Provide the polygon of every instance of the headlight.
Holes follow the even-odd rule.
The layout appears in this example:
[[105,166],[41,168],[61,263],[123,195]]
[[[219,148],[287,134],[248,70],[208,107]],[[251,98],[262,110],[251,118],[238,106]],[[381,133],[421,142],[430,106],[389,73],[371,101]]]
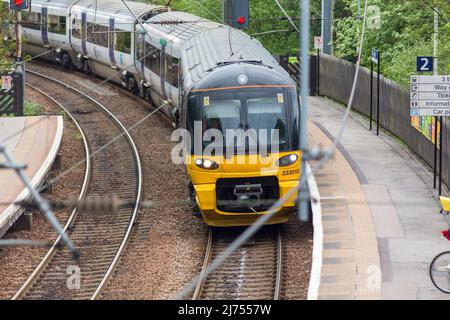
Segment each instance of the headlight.
[[276,164],[280,167],[284,167],[289,166],[293,164],[298,160],[298,156],[295,154],[289,154],[291,155],[287,155],[279,159]]
[[218,164],[212,160],[206,159],[196,159],[195,162],[196,166],[197,166],[203,169],[210,170],[214,170],[219,168]]

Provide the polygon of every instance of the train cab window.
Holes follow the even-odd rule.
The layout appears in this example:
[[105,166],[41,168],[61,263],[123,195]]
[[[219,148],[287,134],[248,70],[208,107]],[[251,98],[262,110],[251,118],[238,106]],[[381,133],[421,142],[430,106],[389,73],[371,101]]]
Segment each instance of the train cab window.
[[100,46],[107,47],[108,47],[108,36],[109,28],[98,24],[88,23],[87,26],[87,41]]
[[[250,99],[247,100],[247,121],[251,128],[265,128],[269,130],[278,130],[279,140],[280,144],[287,144],[287,123],[284,108],[284,94],[280,93],[278,97],[266,97]],[[264,141],[271,141],[270,132],[267,130],[268,136]]]
[[36,30],[41,30],[41,22],[42,24],[41,17],[41,13],[23,11],[23,17],[22,15],[23,22],[22,24],[24,28],[26,28]]
[[62,34],[66,34],[66,17],[64,16],[48,15],[48,20],[49,32],[53,33]]
[[115,42],[114,40],[115,46],[115,50],[125,53],[130,54],[131,52],[131,33],[116,29],[115,36]]

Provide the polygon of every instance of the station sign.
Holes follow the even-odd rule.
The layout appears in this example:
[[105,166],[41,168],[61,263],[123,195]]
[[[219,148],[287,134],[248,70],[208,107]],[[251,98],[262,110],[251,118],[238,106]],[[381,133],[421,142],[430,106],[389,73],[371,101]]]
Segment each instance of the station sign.
[[434,70],[434,57],[430,56],[418,56],[416,59],[416,71],[419,72],[429,72]]
[[323,37],[321,36],[317,36],[315,37],[314,38],[314,48],[322,51],[323,49]]
[[410,102],[411,112],[411,116],[450,116],[450,76],[425,76],[413,75],[411,78]]
[[376,64],[380,63],[379,62],[379,51],[376,49],[372,48],[371,51],[371,60]]
[[12,76],[8,75],[4,76],[1,76],[0,79],[0,89],[2,90],[9,91],[12,87],[12,83],[13,81]]

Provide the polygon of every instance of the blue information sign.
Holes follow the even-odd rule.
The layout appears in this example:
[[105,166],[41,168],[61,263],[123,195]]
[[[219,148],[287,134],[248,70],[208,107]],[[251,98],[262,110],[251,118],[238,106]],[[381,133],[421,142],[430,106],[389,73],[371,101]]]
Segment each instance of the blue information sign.
[[430,56],[418,56],[417,59],[416,64],[416,68],[417,72],[422,72],[433,71],[434,69],[434,57]]
[[374,63],[378,64],[379,62],[379,51],[376,49],[372,48],[371,51],[371,59]]

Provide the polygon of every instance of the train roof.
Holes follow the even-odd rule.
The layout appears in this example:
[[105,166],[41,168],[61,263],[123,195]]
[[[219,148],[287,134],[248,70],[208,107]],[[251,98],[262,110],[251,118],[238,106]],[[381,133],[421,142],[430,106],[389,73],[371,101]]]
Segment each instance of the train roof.
[[222,25],[188,13],[175,11],[158,14],[147,21],[147,25],[150,25],[153,31],[157,31],[160,35],[166,35],[167,40],[175,40],[175,42],[182,43],[202,31],[213,28],[222,27]]
[[[173,11],[160,14],[153,17],[147,21],[147,25],[151,26],[152,32],[157,31],[158,35],[168,41],[172,41],[180,46],[181,56],[183,63],[183,72],[186,86],[190,87],[202,79],[205,73],[209,72],[220,65],[235,61],[260,61],[262,65],[269,66],[282,74],[286,74],[285,70],[280,67],[273,57],[262,45],[257,39],[241,31],[222,24],[205,19],[188,13]],[[169,24],[160,24],[164,22]]]
[[[135,20],[133,14],[139,18],[149,12],[156,10],[167,10],[164,6],[157,5],[131,1],[125,1],[127,6],[125,6],[122,0],[72,0],[73,5],[87,9],[94,10],[96,9],[104,15],[109,15],[112,17],[120,17],[122,18],[127,17],[131,20]],[[127,5],[129,8],[128,10]],[[131,14],[130,9],[132,12]]]
[[142,3],[141,2],[125,1],[127,6],[125,6],[122,0],[32,0],[32,6],[40,6],[64,8],[70,8],[71,6],[75,6],[90,10],[95,10],[95,9],[105,15],[109,15],[112,17],[118,17],[125,19],[134,20],[133,14],[129,11],[128,6],[135,16],[139,18],[143,16],[147,13],[155,10],[162,11],[167,10],[164,6]]

